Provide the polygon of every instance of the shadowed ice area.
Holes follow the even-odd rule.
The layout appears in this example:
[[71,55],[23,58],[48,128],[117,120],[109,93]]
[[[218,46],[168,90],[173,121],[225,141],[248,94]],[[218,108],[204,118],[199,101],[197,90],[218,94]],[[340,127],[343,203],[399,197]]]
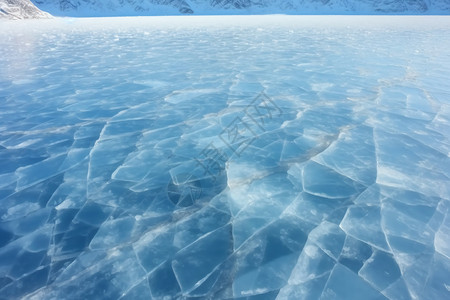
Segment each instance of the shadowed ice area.
[[0,238],[0,299],[249,299],[450,299],[450,92],[450,19],[446,17],[349,17],[288,16],[230,17],[171,17],[92,19],[62,19],[0,23]]

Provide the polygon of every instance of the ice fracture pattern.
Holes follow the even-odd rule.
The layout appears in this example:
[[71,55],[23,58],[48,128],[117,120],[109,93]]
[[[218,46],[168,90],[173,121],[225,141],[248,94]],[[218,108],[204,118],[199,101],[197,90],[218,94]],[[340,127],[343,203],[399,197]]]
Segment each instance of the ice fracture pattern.
[[0,40],[0,299],[373,299],[450,299],[450,51],[450,18],[444,17],[314,17],[299,16],[231,17],[164,17],[116,19],[60,19],[1,23]]

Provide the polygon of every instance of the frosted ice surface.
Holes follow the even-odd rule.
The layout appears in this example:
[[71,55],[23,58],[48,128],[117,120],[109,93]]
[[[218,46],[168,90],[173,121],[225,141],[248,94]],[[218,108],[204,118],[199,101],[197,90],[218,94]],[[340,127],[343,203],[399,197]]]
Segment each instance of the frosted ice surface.
[[94,19],[61,19],[0,24],[0,198],[0,299],[424,299],[450,299],[450,103],[450,34],[448,17],[311,17],[267,16],[263,17],[225,17]]

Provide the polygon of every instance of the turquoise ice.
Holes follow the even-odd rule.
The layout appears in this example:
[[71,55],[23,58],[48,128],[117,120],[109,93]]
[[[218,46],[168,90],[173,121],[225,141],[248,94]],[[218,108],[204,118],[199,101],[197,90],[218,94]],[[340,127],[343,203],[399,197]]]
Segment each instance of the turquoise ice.
[[231,16],[225,17],[175,17],[91,19],[60,19],[0,23],[0,299],[448,299],[450,295],[450,56],[450,19],[446,17],[408,17]]

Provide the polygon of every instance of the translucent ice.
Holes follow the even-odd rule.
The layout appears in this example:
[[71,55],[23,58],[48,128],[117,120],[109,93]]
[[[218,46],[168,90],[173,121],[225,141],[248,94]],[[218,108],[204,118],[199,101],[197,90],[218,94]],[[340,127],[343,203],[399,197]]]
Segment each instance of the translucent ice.
[[449,92],[450,72],[450,20],[446,17],[350,17],[286,16],[95,19],[57,19],[19,23],[1,22],[0,29],[0,299],[423,299],[450,299],[450,117]]

